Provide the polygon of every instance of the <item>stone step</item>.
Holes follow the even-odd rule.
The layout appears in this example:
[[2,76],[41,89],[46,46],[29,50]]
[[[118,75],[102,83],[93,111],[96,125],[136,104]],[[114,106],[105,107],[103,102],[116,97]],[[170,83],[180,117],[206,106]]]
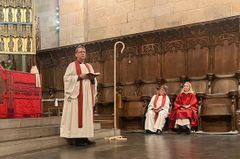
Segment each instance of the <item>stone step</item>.
[[[55,125],[51,125],[35,127],[16,128],[6,129],[0,129],[0,142],[10,141],[17,140],[33,138],[50,136],[59,135],[60,131],[59,124]],[[99,123],[94,123],[94,130],[98,130],[101,129],[101,124]]]
[[24,139],[34,138],[41,137],[51,136],[58,135],[59,133],[59,125],[50,125],[52,126],[34,127],[21,128],[9,129],[4,129],[0,130],[0,142],[10,141]]
[[94,120],[94,122],[99,123],[101,124],[101,128],[106,129],[110,129],[114,127],[114,121],[112,120]]
[[8,129],[12,128],[29,127],[35,127],[47,125],[59,125],[61,121],[61,117],[43,117],[39,118],[29,118],[13,119],[1,119],[0,122],[0,129]]
[[35,127],[49,125],[59,125],[61,122],[61,117],[53,116],[55,117],[50,117],[34,118],[29,118],[13,119],[1,119],[0,122],[0,130],[2,129],[6,129],[28,127]]
[[[29,139],[13,141],[5,142],[0,143],[0,157],[16,154],[39,150],[55,147],[67,144],[66,140],[63,138],[58,137],[60,136],[49,136],[51,137],[46,137]],[[114,129],[98,129],[100,130],[95,130],[95,137],[92,139],[96,140],[98,139],[102,139],[105,137],[113,136],[116,135],[120,135],[120,130],[116,130],[114,134]]]
[[114,127],[114,124],[112,123],[101,123],[101,127],[104,129],[110,129]]
[[94,122],[94,130],[98,130],[101,129],[101,124],[96,122]]
[[94,120],[113,120],[114,118],[115,117],[111,114],[94,114]]
[[114,118],[113,114],[109,114],[109,113],[107,114],[94,114],[94,122],[101,123],[101,127],[104,129],[110,129],[114,127]]
[[32,151],[37,150],[45,149],[53,147],[60,146],[66,144],[66,141],[62,139],[58,136],[53,136],[49,137],[37,138],[32,139],[20,140],[16,141],[4,142],[0,143],[0,157],[14,154],[19,153],[23,153]]

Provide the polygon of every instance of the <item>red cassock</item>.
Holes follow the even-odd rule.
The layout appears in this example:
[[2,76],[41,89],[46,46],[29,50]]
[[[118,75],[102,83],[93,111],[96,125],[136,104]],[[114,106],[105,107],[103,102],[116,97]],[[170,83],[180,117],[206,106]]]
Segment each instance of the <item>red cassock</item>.
[[[197,126],[198,124],[198,110],[197,99],[195,95],[196,94],[191,93],[185,94],[186,93],[182,93],[177,96],[177,97],[174,104],[174,108],[172,110],[170,114],[170,128],[174,128],[175,124],[175,121],[178,119],[186,119],[186,118],[190,119],[191,125],[192,126]],[[188,109],[180,109],[181,107],[181,105],[190,105],[190,108]]]

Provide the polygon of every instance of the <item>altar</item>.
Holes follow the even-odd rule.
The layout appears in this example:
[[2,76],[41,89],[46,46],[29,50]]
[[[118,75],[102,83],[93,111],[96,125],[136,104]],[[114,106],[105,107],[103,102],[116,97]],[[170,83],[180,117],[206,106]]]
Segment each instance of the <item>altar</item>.
[[14,118],[35,117],[40,117],[42,113],[41,100],[41,87],[36,87],[36,75],[31,73],[16,71],[0,69],[0,119],[5,118]]
[[36,28],[35,12],[34,1],[28,0],[16,0],[6,1],[0,0],[0,59],[2,67],[0,69],[0,119],[5,118],[16,118],[33,117],[37,117],[41,116],[42,112],[41,103],[41,90],[40,83],[39,72],[32,72],[33,74],[27,72],[31,66],[37,67],[36,59],[34,55],[36,54]]

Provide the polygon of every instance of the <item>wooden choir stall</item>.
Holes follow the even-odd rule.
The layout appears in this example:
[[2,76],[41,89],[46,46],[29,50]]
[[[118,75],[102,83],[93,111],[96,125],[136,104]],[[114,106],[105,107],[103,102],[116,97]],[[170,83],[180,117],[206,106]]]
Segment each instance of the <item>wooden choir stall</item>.
[[[95,116],[102,117],[99,121],[103,122],[108,120],[112,120],[113,108],[113,46],[116,41],[120,40],[124,42],[126,47],[122,54],[118,54],[117,61],[117,115],[118,127],[122,129],[143,129],[144,117],[144,113],[150,99],[154,95],[156,86],[164,84],[169,87],[168,95],[170,96],[172,105],[184,82],[188,81],[192,83],[194,91],[196,92],[199,103],[199,123],[198,130],[205,132],[235,132],[239,131],[240,121],[239,93],[240,89],[240,60],[239,17],[230,17],[230,18],[172,28],[143,33],[86,43],[88,62],[92,64],[96,72],[102,72],[98,79],[99,86],[97,106],[95,112]],[[47,90],[53,87],[56,91],[55,96],[59,98],[63,97],[63,83],[62,78],[68,64],[75,59],[74,54],[75,45],[53,49],[43,50],[37,53],[41,72],[47,78],[43,80],[43,84],[44,96],[47,96]],[[119,47],[118,52],[122,49]]]

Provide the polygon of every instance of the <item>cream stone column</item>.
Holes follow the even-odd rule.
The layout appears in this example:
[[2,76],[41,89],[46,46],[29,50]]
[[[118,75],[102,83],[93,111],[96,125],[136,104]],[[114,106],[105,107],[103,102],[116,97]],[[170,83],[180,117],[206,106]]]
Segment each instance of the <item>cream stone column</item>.
[[39,25],[41,36],[41,49],[46,49],[51,48],[58,47],[58,32],[56,29],[56,18],[57,10],[56,10],[58,5],[57,2],[59,0],[35,0],[36,16],[39,17],[39,21],[40,27]]

